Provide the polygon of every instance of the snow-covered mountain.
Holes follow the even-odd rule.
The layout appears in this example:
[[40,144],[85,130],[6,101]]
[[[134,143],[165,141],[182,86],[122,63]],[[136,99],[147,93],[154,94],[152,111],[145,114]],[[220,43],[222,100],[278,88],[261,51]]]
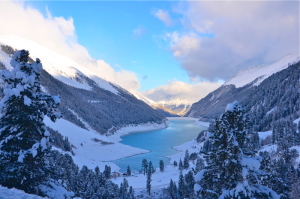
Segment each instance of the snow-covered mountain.
[[268,65],[251,66],[241,70],[234,76],[231,79],[224,83],[224,85],[235,85],[236,89],[244,86],[256,80],[256,82],[252,85],[256,86],[258,85],[271,75],[280,71],[286,68],[292,63],[298,62],[300,59],[299,55],[293,54],[288,54],[282,59],[272,64]]
[[150,106],[154,109],[160,112],[166,116],[167,117],[177,117],[181,115],[181,114],[175,112],[167,108],[161,104],[153,101],[153,100],[150,99],[146,97],[142,94],[140,92],[136,91],[132,90],[134,91],[131,91],[131,92],[136,98],[141,100],[148,104]]
[[44,91],[54,95],[60,95],[62,99],[60,107],[65,119],[85,129],[92,129],[101,134],[113,134],[116,130],[129,125],[145,124],[149,122],[156,123],[162,123],[166,120],[164,116],[150,107],[145,103],[137,99],[130,93],[121,87],[103,79],[96,74],[92,72],[68,58],[58,54],[48,49],[33,42],[16,37],[9,36],[7,37],[0,37],[0,61],[4,64],[7,69],[11,69],[10,60],[12,55],[16,49],[24,49],[29,50],[31,59],[39,58],[42,62],[44,71],[42,72],[41,79],[42,87]]
[[177,94],[173,94],[167,93],[169,92],[164,89],[158,89],[158,91],[155,90],[157,89],[152,89],[139,94],[140,95],[144,97],[140,97],[136,95],[136,97],[142,100],[146,98],[150,102],[144,101],[153,107],[155,106],[164,109],[173,114],[176,114],[181,116],[185,115],[186,112],[188,112],[192,104],[196,101],[195,98],[191,98],[187,97],[185,93]]
[[157,102],[160,105],[172,111],[177,114],[182,116],[186,114],[190,109],[190,108],[193,103],[185,97],[183,96],[171,96],[165,99],[166,100],[161,100]]
[[[96,82],[98,86],[113,93],[117,94],[119,92],[114,88],[118,85],[112,85],[112,83],[105,80],[98,75],[91,71],[78,64],[72,60],[68,58],[50,50],[34,42],[14,36],[0,36],[0,44],[10,46],[15,49],[25,49],[29,50],[31,59],[39,58],[43,64],[43,69],[47,71],[50,75],[62,82],[70,86],[81,89],[90,90],[93,88],[88,84],[86,79],[88,78]],[[10,62],[10,57],[5,53],[1,51],[1,60],[6,66],[10,67],[9,60]]]
[[206,122],[220,116],[220,114],[224,112],[226,105],[236,100],[240,102],[254,118],[253,119],[255,126],[258,130],[269,130],[272,120],[276,121],[279,117],[290,117],[295,118],[298,113],[298,105],[299,101],[297,96],[299,91],[300,67],[299,68],[300,59],[299,55],[295,55],[289,54],[282,59],[275,63],[270,65],[264,66],[249,67],[242,70],[236,75],[219,88],[209,94],[204,98],[193,104],[190,111],[184,116],[195,117]]

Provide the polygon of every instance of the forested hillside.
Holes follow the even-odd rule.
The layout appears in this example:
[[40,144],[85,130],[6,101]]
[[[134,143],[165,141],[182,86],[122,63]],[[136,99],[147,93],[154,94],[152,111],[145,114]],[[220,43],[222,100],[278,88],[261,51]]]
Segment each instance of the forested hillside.
[[270,130],[272,126],[272,122],[282,119],[287,118],[295,119],[299,118],[299,107],[300,101],[299,96],[300,62],[289,64],[288,68],[282,70],[272,75],[256,86],[255,83],[260,80],[258,78],[245,86],[237,88],[235,85],[224,85],[215,91],[214,91],[193,105],[191,109],[186,115],[187,116],[195,117],[205,121],[212,121],[224,110],[227,104],[235,100],[239,101],[245,108],[247,113],[251,113],[255,131],[263,131]]

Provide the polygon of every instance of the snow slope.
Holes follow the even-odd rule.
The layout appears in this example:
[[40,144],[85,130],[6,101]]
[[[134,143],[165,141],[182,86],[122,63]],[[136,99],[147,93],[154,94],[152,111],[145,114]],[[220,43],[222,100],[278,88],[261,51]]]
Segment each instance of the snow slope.
[[133,91],[130,91],[136,98],[143,101],[147,104],[151,106],[156,106],[157,104],[157,103],[141,94],[140,92],[132,90]]
[[228,85],[232,84],[236,86],[236,88],[242,87],[250,83],[256,79],[256,77],[260,79],[253,85],[257,86],[258,85],[264,80],[273,74],[282,70],[288,67],[288,65],[296,62],[300,61],[300,56],[295,54],[288,54],[282,59],[272,64],[268,65],[251,66],[246,68],[239,71],[237,75],[236,75],[226,82],[225,81],[224,85]]
[[36,195],[28,194],[21,190],[15,189],[16,188],[9,189],[0,185],[0,199],[44,199],[46,198],[42,197]]
[[163,111],[172,115],[176,115],[178,114],[168,108],[146,97],[142,94],[140,92],[136,91],[132,90],[134,91],[130,91],[136,98],[143,101],[154,109],[157,110],[159,109]]
[[[0,36],[0,44],[5,45],[11,46],[15,49],[25,49],[30,51],[30,57],[34,59],[39,58],[43,64],[43,68],[54,77],[59,80],[66,84],[74,87],[89,90],[92,88],[88,84],[82,77],[88,77],[96,82],[100,87],[113,93],[118,94],[118,91],[107,81],[103,79],[96,74],[92,72],[68,58],[54,52],[42,46],[41,46],[34,42],[14,36]],[[8,61],[4,61],[6,66],[11,67]],[[81,80],[80,82],[75,80],[76,78]]]

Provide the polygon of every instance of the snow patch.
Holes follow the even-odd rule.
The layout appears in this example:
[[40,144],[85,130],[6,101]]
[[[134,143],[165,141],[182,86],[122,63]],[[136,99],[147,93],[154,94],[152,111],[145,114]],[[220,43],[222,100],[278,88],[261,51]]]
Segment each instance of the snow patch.
[[24,105],[30,106],[31,104],[31,99],[29,98],[25,95],[24,98]]
[[272,131],[267,131],[265,132],[258,132],[258,133],[260,140],[264,140],[266,137],[271,136],[272,136]]
[[235,101],[232,103],[227,104],[225,111],[225,112],[228,111],[233,112],[234,108],[238,103],[239,102]]

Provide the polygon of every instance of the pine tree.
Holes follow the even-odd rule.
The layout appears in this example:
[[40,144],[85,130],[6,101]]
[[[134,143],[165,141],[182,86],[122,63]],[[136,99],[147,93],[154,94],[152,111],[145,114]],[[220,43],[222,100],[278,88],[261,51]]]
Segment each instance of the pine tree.
[[48,141],[50,134],[43,122],[44,116],[48,116],[54,123],[62,115],[55,110],[60,102],[60,97],[41,93],[40,78],[40,74],[42,69],[42,65],[39,59],[32,63],[28,63],[29,56],[29,52],[25,50],[19,50],[14,54],[10,63],[13,68],[11,71],[1,70],[0,74],[5,83],[4,91],[4,96],[0,103],[0,163],[0,184],[9,187],[13,187],[24,190],[29,193],[37,193],[38,186],[46,179],[49,172],[47,162],[45,158],[49,151]]
[[175,166],[175,168],[178,164],[175,160],[173,164]]
[[104,173],[106,179],[109,179],[111,174],[111,167],[106,165],[105,164],[105,169],[103,173]]
[[160,166],[160,171],[163,172],[164,170],[164,164],[163,160],[160,160],[159,164]]
[[204,165],[204,160],[202,158],[198,158],[196,162],[196,172],[199,172],[201,169],[202,171],[202,169]]
[[150,196],[151,193],[151,181],[152,173],[150,169],[147,171],[147,180],[146,185],[147,191]]
[[178,186],[178,195],[180,199],[181,199],[185,198],[186,194],[186,189],[184,179],[182,172],[180,172]]
[[148,170],[153,174],[156,170],[157,169],[154,169],[152,162],[153,161],[150,161],[148,166]]
[[125,199],[129,197],[128,189],[129,187],[127,179],[123,178],[123,181],[120,185],[120,192],[119,196],[121,199]]
[[179,165],[178,169],[181,171],[183,170],[183,164],[181,159],[180,158]]
[[265,186],[261,185],[261,180],[262,175],[268,175],[259,170],[261,157],[255,157],[255,152],[250,150],[247,138],[250,136],[250,121],[249,117],[241,106],[236,101],[232,104],[228,104],[225,113],[216,121],[214,129],[209,135],[212,143],[212,147],[205,157],[207,164],[196,176],[196,181],[199,183],[194,186],[200,197],[209,199],[226,198],[239,199],[237,198],[249,199],[251,198],[262,199],[280,198],[273,190]]
[[145,176],[146,172],[147,174],[148,168],[148,163],[146,159],[144,158],[142,161],[142,170]]
[[193,192],[194,194],[193,190],[194,190],[195,179],[192,171],[190,171],[185,175],[184,179],[185,177],[186,187],[186,197],[188,198],[192,198],[193,196]]
[[189,157],[189,151],[187,150],[186,149],[185,154],[183,165],[184,169],[188,169],[189,167],[189,159],[190,155]]
[[133,188],[131,187],[133,186],[130,186],[129,191],[129,199],[135,199],[135,193]]
[[176,198],[175,197],[174,188],[174,184],[172,180],[173,179],[170,179],[170,183],[168,189],[168,193],[171,198],[172,199]]
[[127,176],[131,176],[131,170],[128,164],[127,171]]

